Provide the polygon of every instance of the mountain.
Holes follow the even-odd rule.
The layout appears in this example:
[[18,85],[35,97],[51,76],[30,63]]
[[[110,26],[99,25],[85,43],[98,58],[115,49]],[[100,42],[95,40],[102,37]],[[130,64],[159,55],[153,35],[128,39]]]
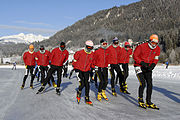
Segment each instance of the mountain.
[[[122,42],[128,39],[132,39],[134,41],[143,41],[148,39],[151,34],[155,33],[159,35],[160,44],[161,50],[160,62],[169,61],[172,63],[180,63],[180,4],[180,0],[142,0],[139,2],[133,3],[125,6],[115,7],[109,9],[98,11],[97,13],[88,16],[83,19],[78,21],[72,25],[58,32],[52,36],[48,39],[41,42],[37,44],[44,44],[47,48],[47,46],[52,47],[56,46],[62,41],[66,42],[70,40],[71,41],[68,45],[68,47],[73,48],[78,48],[83,47],[86,40],[93,40],[94,44],[99,44],[100,39],[104,38],[111,42],[113,37],[117,36],[120,40]],[[10,49],[9,52],[3,51],[8,55],[13,54]],[[20,47],[16,49],[21,49]],[[1,50],[1,45],[0,48]],[[21,51],[23,50],[18,50]]]
[[[71,47],[80,47],[84,46],[84,41],[91,39],[95,44],[99,44],[100,39],[105,38],[110,42],[114,36],[117,36],[120,40],[122,42],[130,38],[134,41],[143,41],[148,39],[151,34],[155,33],[159,35],[160,41],[160,45],[162,50],[161,53],[161,62],[168,60],[174,63],[177,59],[179,64],[180,62],[180,6],[180,0],[142,0],[139,2],[133,3],[126,6],[115,7],[108,9],[100,11],[92,15],[90,15],[83,19],[78,21],[74,24],[58,32],[54,35],[48,39],[41,42],[48,47],[50,42],[52,47],[56,45],[61,41],[65,41],[66,42],[70,40],[73,41],[68,45]],[[169,58],[170,54],[175,57],[176,60],[169,60],[172,58]]]
[[46,37],[41,35],[27,34],[21,33],[17,35],[6,36],[0,37],[0,43],[2,44],[13,43],[17,44],[18,43],[23,43],[27,44],[35,42],[39,42],[49,38],[50,37]]

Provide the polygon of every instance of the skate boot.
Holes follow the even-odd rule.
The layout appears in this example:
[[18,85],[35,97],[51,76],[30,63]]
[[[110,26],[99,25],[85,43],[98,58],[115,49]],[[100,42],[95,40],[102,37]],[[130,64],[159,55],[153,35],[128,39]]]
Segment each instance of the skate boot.
[[113,96],[117,96],[117,94],[114,87],[113,89],[112,87],[112,94]]
[[120,92],[127,94],[131,94],[126,90],[124,89],[126,88],[120,88]]
[[34,89],[33,85],[31,83],[30,88],[33,89]]
[[45,86],[42,86],[38,91],[36,94],[43,93],[45,89]]
[[108,100],[108,99],[105,93],[105,90],[102,90],[102,96],[107,102]]
[[123,83],[123,87],[126,91],[127,89],[127,84],[126,81],[124,85]]
[[151,102],[146,102],[146,106],[149,108],[155,109],[159,110],[159,109],[156,105]]
[[86,104],[91,105],[89,106],[93,106],[92,102],[88,99],[90,98],[86,96],[85,99]]
[[100,92],[98,92],[97,99],[99,101],[101,101],[102,97],[102,93]]
[[22,91],[24,88],[24,84],[22,84],[21,89]]
[[60,87],[57,87],[56,90],[56,94],[59,95],[60,95]]
[[78,90],[77,93],[77,100],[78,104],[79,104],[81,97],[81,91]]
[[53,87],[56,88],[57,86],[55,82],[53,82]]
[[138,98],[139,107],[146,109],[146,106],[143,100],[143,98]]

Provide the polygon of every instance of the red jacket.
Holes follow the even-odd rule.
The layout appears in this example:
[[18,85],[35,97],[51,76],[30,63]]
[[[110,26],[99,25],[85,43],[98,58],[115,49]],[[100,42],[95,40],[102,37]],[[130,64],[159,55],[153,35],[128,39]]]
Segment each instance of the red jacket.
[[67,50],[61,51],[59,47],[55,48],[54,48],[51,53],[50,57],[51,63],[51,65],[59,66],[63,66],[63,62],[64,63],[68,60],[69,52]]
[[34,51],[32,54],[28,51],[23,54],[23,58],[25,65],[34,66],[35,66],[35,61],[36,53]]
[[119,63],[129,63],[130,54],[131,56],[132,54],[132,49],[126,50],[125,48],[121,48],[121,50],[119,58]]
[[107,49],[100,48],[94,52],[94,57],[93,61],[94,65],[100,67],[105,68],[103,67],[108,67],[109,59],[109,50]]
[[159,55],[160,55],[160,47],[158,46],[154,49],[150,49],[150,46],[149,48],[148,43],[144,43],[136,47],[135,51],[134,52],[133,57],[135,61],[134,66],[142,66],[139,64],[143,61],[146,63],[151,63],[149,64],[150,66],[152,62],[153,63],[157,64]]
[[74,63],[73,64],[74,68],[80,70],[84,72],[90,71],[91,68],[94,68],[93,61],[93,54],[95,53],[91,52],[90,54],[86,53],[84,49],[83,50],[77,51],[74,55]]
[[37,61],[38,66],[45,66],[49,65],[50,56],[50,52],[46,50],[45,49],[45,53],[43,54],[39,52],[41,51],[39,51],[36,53]]
[[119,45],[117,48],[112,47],[114,46],[112,45],[111,45],[107,48],[109,51],[109,64],[118,64],[119,62],[118,58],[119,58],[120,51],[121,49]]

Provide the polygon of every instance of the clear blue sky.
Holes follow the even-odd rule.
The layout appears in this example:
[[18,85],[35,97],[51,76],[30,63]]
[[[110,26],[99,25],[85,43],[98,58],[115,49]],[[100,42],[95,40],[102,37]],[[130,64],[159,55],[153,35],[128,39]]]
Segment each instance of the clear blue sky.
[[134,2],[141,1],[139,0],[0,0],[0,36],[12,35],[20,33],[30,33],[39,34],[47,36],[50,36],[62,29],[73,24],[79,20],[89,15],[91,15],[99,11],[100,10],[112,8],[113,6],[117,6],[126,5]]

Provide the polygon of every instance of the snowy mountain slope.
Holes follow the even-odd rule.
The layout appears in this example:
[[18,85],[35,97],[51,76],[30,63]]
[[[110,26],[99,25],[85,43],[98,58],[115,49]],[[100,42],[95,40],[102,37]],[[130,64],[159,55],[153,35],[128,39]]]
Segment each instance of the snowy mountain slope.
[[17,35],[6,36],[0,37],[0,43],[4,44],[7,43],[12,42],[13,43],[17,43],[15,44],[20,43],[28,43],[26,44],[31,43],[37,41],[38,42],[39,40],[39,42],[49,38],[50,37],[46,37],[41,35],[27,34],[21,33]]
[[[0,96],[1,100],[0,105],[0,120],[64,120],[123,120],[168,120],[172,119],[177,120],[180,118],[179,110],[180,112],[180,91],[179,93],[180,80],[179,76],[180,66],[169,66],[169,69],[167,69],[163,66],[157,66],[153,72],[154,84],[153,90],[152,101],[160,107],[160,111],[149,109],[145,110],[138,107],[137,100],[137,92],[139,83],[134,72],[133,66],[130,66],[130,72],[129,76],[127,80],[129,90],[131,93],[131,95],[125,95],[119,92],[119,86],[115,86],[118,94],[116,98],[111,95],[111,91],[110,80],[106,91],[109,101],[107,102],[103,100],[100,102],[96,100],[97,90],[92,82],[91,85],[90,98],[95,106],[89,106],[84,103],[84,92],[83,92],[81,101],[79,105],[77,104],[76,99],[76,90],[78,86],[78,82],[75,77],[75,73],[73,74],[72,79],[62,78],[61,91],[62,91],[61,96],[56,96],[54,88],[46,86],[47,88],[45,93],[37,95],[35,94],[40,87],[40,83],[37,83],[36,78],[34,81],[35,90],[29,89],[30,77],[28,77],[25,88],[24,90],[20,90],[24,73],[24,69],[17,69],[16,71],[6,68],[0,68],[0,76],[1,74],[0,83]],[[163,76],[166,74],[168,76]],[[172,74],[177,74],[173,76]]]

